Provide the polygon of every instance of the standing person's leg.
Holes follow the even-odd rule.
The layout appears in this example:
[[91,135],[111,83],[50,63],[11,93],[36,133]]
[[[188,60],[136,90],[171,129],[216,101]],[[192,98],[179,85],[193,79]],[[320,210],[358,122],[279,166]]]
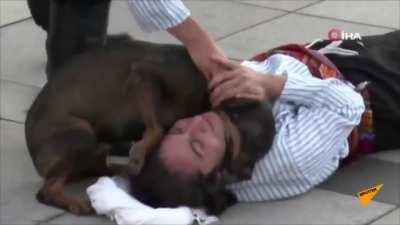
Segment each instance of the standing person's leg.
[[105,43],[108,21],[108,11],[109,13],[110,0],[87,0],[83,1],[67,0],[51,0],[50,5],[48,35],[46,42],[46,48],[48,59],[46,71],[49,80],[52,77],[54,72],[66,61],[72,56],[81,52],[90,45],[97,44],[101,45]]

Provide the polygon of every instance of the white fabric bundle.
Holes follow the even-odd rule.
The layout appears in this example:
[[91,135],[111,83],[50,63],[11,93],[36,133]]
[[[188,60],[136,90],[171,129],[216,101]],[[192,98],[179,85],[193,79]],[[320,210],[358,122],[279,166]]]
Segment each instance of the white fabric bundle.
[[87,192],[92,205],[98,215],[105,215],[115,222],[119,225],[131,225],[152,224],[157,225],[161,224],[186,225],[192,224],[194,220],[201,224],[209,224],[218,221],[218,218],[214,216],[207,216],[203,210],[193,210],[187,207],[169,208],[153,208],[140,202],[132,196],[128,194],[129,184],[126,180],[120,177],[100,177],[96,183],[88,187]]

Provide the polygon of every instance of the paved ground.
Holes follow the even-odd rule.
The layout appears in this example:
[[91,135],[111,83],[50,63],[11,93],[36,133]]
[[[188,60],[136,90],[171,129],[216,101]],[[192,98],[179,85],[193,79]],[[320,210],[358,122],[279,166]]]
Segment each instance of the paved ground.
[[[45,82],[44,68],[46,59],[44,49],[45,33],[33,24],[23,0],[0,0],[1,73],[1,173],[0,224],[111,224],[106,219],[99,217],[76,217],[62,211],[39,204],[33,197],[41,182],[35,171],[27,153],[23,132],[25,113],[34,98]],[[338,28],[350,32],[358,32],[364,35],[382,33],[400,28],[400,1],[375,1],[319,1],[313,0],[283,1],[279,0],[221,1],[192,0],[187,2],[194,15],[211,33],[221,46],[232,59],[238,60],[247,58],[255,53],[284,43],[309,41],[316,38],[325,38],[329,29]],[[327,182],[305,195],[289,200],[248,204],[239,204],[229,209],[222,217],[222,223],[229,224],[400,224],[400,151],[391,151],[369,156],[339,171]],[[159,42],[175,42],[164,33],[144,34],[138,28],[126,8],[125,2],[114,0],[112,7],[109,33],[128,32],[136,38]],[[364,208],[360,206],[355,194],[360,190],[383,182],[384,187],[371,204]],[[73,189],[81,190],[88,182]]]

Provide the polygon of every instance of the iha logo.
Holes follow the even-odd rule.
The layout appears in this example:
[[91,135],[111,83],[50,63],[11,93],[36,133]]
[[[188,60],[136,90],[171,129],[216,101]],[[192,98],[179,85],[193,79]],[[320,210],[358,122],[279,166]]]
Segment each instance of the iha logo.
[[366,207],[380,190],[383,186],[383,184],[380,184],[375,186],[364,190],[357,193],[360,203],[362,207]]
[[357,32],[346,32],[342,30],[334,28],[328,32],[328,39],[331,40],[361,40],[361,35]]

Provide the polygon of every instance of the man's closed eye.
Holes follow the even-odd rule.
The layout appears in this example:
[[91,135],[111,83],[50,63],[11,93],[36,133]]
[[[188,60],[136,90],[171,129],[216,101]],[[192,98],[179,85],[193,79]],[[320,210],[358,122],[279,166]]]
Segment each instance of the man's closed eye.
[[191,141],[190,145],[192,150],[194,153],[198,158],[203,159],[203,155],[202,146],[200,142],[198,141]]

